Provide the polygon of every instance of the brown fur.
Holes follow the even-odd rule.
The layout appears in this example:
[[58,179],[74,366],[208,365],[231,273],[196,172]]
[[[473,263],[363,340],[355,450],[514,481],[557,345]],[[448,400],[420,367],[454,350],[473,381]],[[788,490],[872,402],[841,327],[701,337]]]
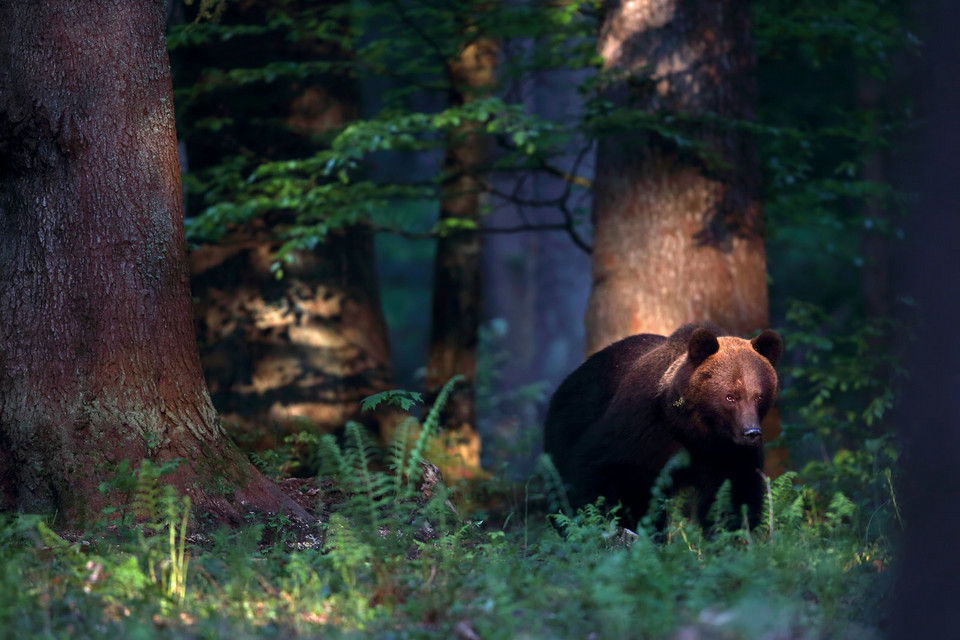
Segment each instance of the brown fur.
[[714,324],[685,325],[668,337],[642,334],[622,340],[593,355],[561,384],[551,401],[545,425],[544,448],[551,455],[569,491],[570,502],[575,508],[604,497],[608,506],[622,503],[621,524],[634,528],[649,506],[652,485],[668,460],[681,449],[690,453],[690,466],[674,475],[673,491],[688,485],[695,487],[699,495],[698,516],[703,523],[723,481],[730,479],[735,505],[747,504],[752,525],[757,522],[763,498],[761,421],[776,399],[777,379],[774,367],[782,351],[782,342],[776,332],[766,331],[752,341],[725,335]]

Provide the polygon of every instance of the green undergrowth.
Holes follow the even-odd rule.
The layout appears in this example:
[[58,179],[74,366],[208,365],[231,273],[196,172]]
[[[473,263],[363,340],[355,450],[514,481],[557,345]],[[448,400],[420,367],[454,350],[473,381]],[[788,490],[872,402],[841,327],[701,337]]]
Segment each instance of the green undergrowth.
[[[3,637],[244,638],[248,637],[511,638],[876,638],[882,636],[890,589],[891,541],[875,524],[877,518],[844,494],[820,495],[791,473],[772,481],[763,525],[751,531],[702,531],[683,516],[682,500],[657,499],[668,514],[666,527],[658,543],[642,527],[636,536],[617,528],[610,512],[595,505],[562,520],[567,537],[559,536],[549,520],[564,498],[546,458],[533,478],[519,485],[447,489],[421,457],[425,441],[436,426],[439,408],[435,406],[423,419],[400,428],[393,444],[383,451],[354,423],[339,441],[328,435],[315,440],[322,480],[303,480],[296,490],[314,502],[317,522],[294,528],[284,514],[251,520],[247,526],[232,529],[212,527],[163,481],[166,468],[124,465],[116,479],[101,488],[117,500],[101,524],[85,532],[55,531],[48,519],[25,515],[0,515],[0,633]],[[465,512],[467,505],[483,503],[486,513]]]
[[160,535],[155,544],[96,532],[70,541],[54,533],[36,516],[6,517],[0,526],[0,627],[6,637],[317,637],[662,638],[690,626],[718,638],[819,637],[878,638],[889,590],[888,551],[881,543],[867,546],[845,525],[793,523],[782,513],[772,539],[767,533],[733,534],[708,539],[686,521],[676,522],[666,543],[653,544],[643,533],[627,548],[610,523],[596,513],[566,541],[539,520],[493,529],[480,522],[453,523],[433,539],[417,540],[415,527],[400,523],[380,536],[369,536],[350,516],[334,513],[328,522],[324,546],[292,541],[261,545],[265,524],[215,532],[203,541],[186,544],[190,558],[183,601],[149,570],[153,550],[168,544]]

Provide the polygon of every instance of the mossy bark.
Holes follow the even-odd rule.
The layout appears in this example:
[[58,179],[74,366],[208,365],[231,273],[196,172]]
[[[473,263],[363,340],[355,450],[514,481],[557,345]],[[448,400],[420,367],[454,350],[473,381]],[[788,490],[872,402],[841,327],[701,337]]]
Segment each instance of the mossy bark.
[[247,510],[305,514],[250,465],[224,435],[202,377],[192,325],[184,243],[179,168],[169,66],[164,37],[163,2],[155,1],[64,0],[38,3],[0,4],[0,282],[0,447],[6,467],[0,473],[1,507],[36,512],[56,512],[68,521],[80,522],[98,514],[107,499],[96,489],[121,461],[184,459],[169,479],[193,497],[194,504],[219,517],[236,520]]

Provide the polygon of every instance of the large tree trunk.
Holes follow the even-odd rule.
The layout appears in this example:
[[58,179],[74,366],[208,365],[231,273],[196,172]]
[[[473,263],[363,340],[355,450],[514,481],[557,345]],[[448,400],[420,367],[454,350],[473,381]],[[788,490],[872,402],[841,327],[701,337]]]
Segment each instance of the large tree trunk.
[[[600,141],[597,158],[593,213],[594,228],[593,285],[587,312],[587,353],[592,353],[627,335],[643,332],[668,334],[685,321],[710,320],[739,335],[766,327],[768,320],[767,279],[756,153],[740,130],[704,121],[685,130],[703,150],[683,150],[657,133],[626,135],[621,131]],[[609,3],[598,43],[606,70],[626,73],[630,79],[609,84],[606,95],[619,106],[632,106],[650,113],[669,113],[692,119],[703,117],[748,121],[753,115],[755,62],[749,36],[748,3],[667,0]]]
[[97,515],[105,500],[96,488],[121,461],[184,459],[170,479],[192,495],[194,503],[217,515],[234,518],[251,509],[305,514],[262,477],[225,437],[203,382],[192,326],[183,232],[178,158],[162,1],[51,0],[0,4],[0,328],[0,445],[7,467],[0,479],[3,507],[59,514],[76,522]]
[[898,577],[894,596],[890,598],[891,617],[886,633],[893,640],[906,640],[955,637],[957,630],[956,604],[960,595],[960,555],[957,551],[957,532],[960,527],[960,416],[957,410],[957,390],[960,386],[960,295],[957,241],[960,236],[960,219],[957,215],[957,177],[960,173],[960,93],[956,85],[957,61],[960,57],[960,42],[955,31],[960,18],[960,4],[952,0],[936,0],[924,4],[918,12],[926,68],[912,71],[919,76],[918,127],[912,128],[900,169],[911,191],[919,191],[921,198],[911,213],[908,240],[896,252],[900,292],[915,298],[922,316],[918,326],[911,317],[911,330],[901,332],[899,345],[910,371],[896,415],[902,449],[897,495],[906,522],[895,567]]
[[[671,114],[688,123],[679,132],[701,148],[683,148],[657,132],[624,136],[623,130],[598,142],[592,217],[595,233],[592,268],[593,282],[586,318],[588,355],[632,333],[668,334],[685,322],[711,320],[734,334],[745,335],[769,325],[766,263],[759,186],[759,168],[755,147],[735,122],[752,120],[755,100],[755,60],[750,39],[748,3],[668,0],[610,1],[600,32],[599,47],[607,71],[626,74],[626,78],[606,86],[606,96],[617,105],[634,107],[650,114]],[[780,436],[778,413],[772,410],[763,424],[765,441],[770,442]],[[767,456],[767,473],[777,474],[785,466],[786,450],[778,449]]]
[[[474,391],[479,318],[481,234],[468,230],[455,230],[439,239],[436,247],[431,337],[425,384],[428,394],[435,395],[446,381],[455,375],[464,375],[466,379],[449,399],[444,415],[448,438],[448,451],[461,457],[468,468],[479,466],[480,442],[476,427]],[[442,186],[440,220],[458,219],[479,223],[482,198],[477,172],[489,159],[489,145],[474,123],[466,123],[454,133],[444,159],[445,180]],[[466,46],[458,58],[448,64],[451,87],[450,104],[454,106],[465,103],[492,86],[497,49],[492,41],[481,39]]]
[[[258,224],[235,234],[219,245],[202,245],[190,253],[196,319],[203,366],[215,406],[242,446],[261,448],[275,445],[282,436],[307,428],[329,431],[342,427],[348,419],[363,419],[376,429],[375,421],[386,415],[360,414],[360,399],[390,387],[391,373],[387,327],[381,307],[372,233],[366,227],[356,226],[334,231],[315,250],[295,252],[279,281],[270,268],[280,243],[275,239],[285,221],[271,217],[268,224]],[[342,74],[270,83],[268,91],[260,84],[210,94],[186,113],[183,120],[230,116],[233,122],[248,123],[251,103],[264,122],[279,122],[285,113],[285,126],[234,126],[224,136],[192,136],[188,145],[195,170],[203,169],[233,155],[255,152],[256,156],[275,161],[316,153],[319,139],[348,124],[359,114],[357,82]],[[345,51],[327,41],[310,39],[291,41],[282,30],[192,50],[204,67],[237,68],[291,60],[344,60]],[[318,7],[313,3],[279,3],[275,0],[260,0],[229,9],[223,18],[227,23],[262,24],[270,11],[286,11],[297,20]],[[198,59],[183,53],[182,67],[198,64]]]

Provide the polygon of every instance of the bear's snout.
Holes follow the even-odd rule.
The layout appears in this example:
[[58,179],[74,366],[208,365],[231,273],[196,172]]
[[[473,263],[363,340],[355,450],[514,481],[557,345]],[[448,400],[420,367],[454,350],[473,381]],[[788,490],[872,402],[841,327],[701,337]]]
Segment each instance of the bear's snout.
[[759,426],[752,426],[747,428],[743,432],[743,436],[746,440],[751,441],[757,440],[761,438],[762,432]]

